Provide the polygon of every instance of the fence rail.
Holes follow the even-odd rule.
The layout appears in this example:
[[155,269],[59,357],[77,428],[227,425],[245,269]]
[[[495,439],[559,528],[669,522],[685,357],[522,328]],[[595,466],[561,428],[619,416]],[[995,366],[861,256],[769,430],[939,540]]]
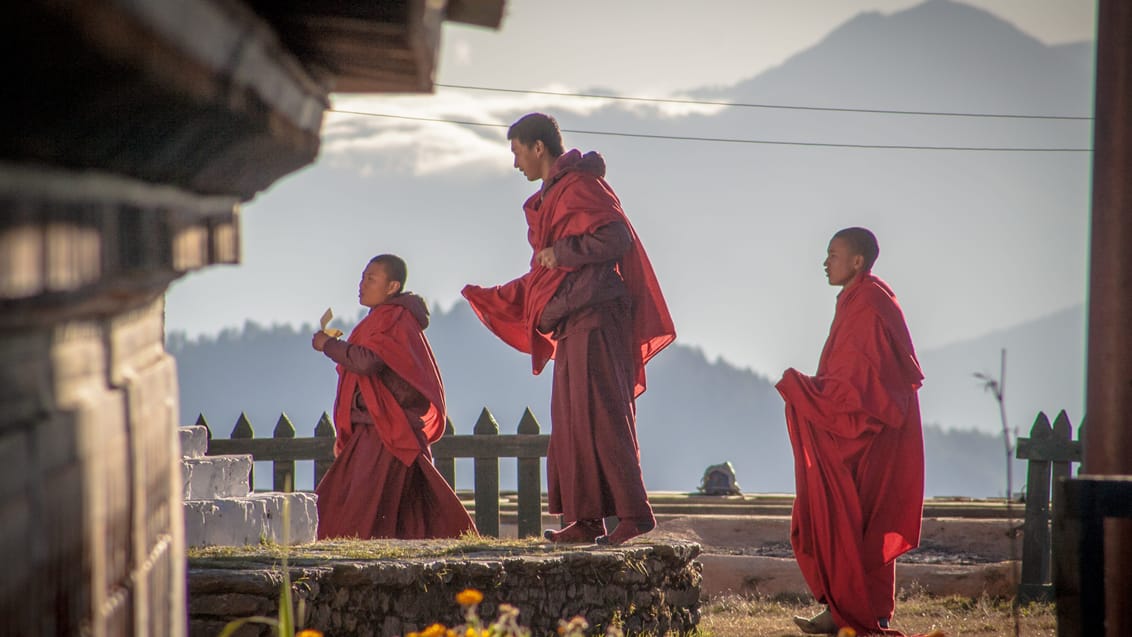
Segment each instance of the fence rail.
[[[498,537],[500,532],[499,459],[517,458],[517,524],[519,537],[533,537],[541,534],[541,498],[542,488],[540,459],[547,456],[549,435],[541,434],[540,426],[528,407],[520,419],[516,434],[500,434],[499,424],[485,406],[476,422],[471,435],[457,435],[450,419],[443,437],[431,446],[434,464],[451,487],[455,489],[455,459],[473,458],[475,516],[478,529],[484,535]],[[257,438],[247,415],[242,412],[228,438],[213,438],[211,428],[201,414],[195,424],[208,428],[209,434],[208,455],[249,454],[256,461],[272,461],[272,490],[289,490],[294,484],[295,462],[313,460],[315,485],[322,479],[334,460],[335,431],[328,415],[324,412],[315,427],[312,438],[295,438],[295,426],[285,413],[281,414],[270,438]]]
[[1025,516],[1023,524],[1023,538],[1021,576],[1017,598],[1022,602],[1034,600],[1054,601],[1053,575],[1051,571],[1051,556],[1060,552],[1066,546],[1059,527],[1051,524],[1051,508],[1055,513],[1063,508],[1061,490],[1050,488],[1071,476],[1071,463],[1081,463],[1081,439],[1084,429],[1084,424],[1078,429],[1078,440],[1072,440],[1073,428],[1066,413],[1063,409],[1057,416],[1052,425],[1044,412],[1039,412],[1028,438],[1018,438],[1015,458],[1028,460]]

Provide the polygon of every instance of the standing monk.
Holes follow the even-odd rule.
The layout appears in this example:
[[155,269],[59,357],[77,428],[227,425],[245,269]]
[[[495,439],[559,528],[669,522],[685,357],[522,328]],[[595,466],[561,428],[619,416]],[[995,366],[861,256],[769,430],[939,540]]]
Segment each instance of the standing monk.
[[776,387],[786,402],[786,420],[795,460],[796,494],[791,527],[791,541],[797,562],[815,598],[828,608],[813,618],[793,618],[807,634],[836,633],[839,627],[850,627],[863,634],[887,631],[895,603],[895,557],[919,545],[923,499],[923,440],[917,392],[923,378],[902,312],[890,287],[870,271],[880,251],[874,234],[863,228],[847,228],[836,233],[830,242],[824,266],[830,285],[842,286],[829,336],[822,352],[816,376],[807,376],[788,368]]
[[[645,389],[645,362],[675,339],[675,330],[650,262],[605,176],[605,161],[595,152],[564,151],[556,119],[534,112],[513,123],[508,132],[515,165],[530,181],[542,180],[541,188],[523,203],[532,255],[529,273],[497,287],[465,286],[463,294],[484,324],[503,341],[532,356],[533,372],[538,375],[550,358],[555,359],[551,404],[552,427],[547,460],[549,513],[563,515],[564,529],[544,532],[551,542],[620,544],[656,526],[642,478],[635,424],[635,400]],[[612,533],[607,534],[603,518],[616,515],[620,521]]]
[[313,335],[312,346],[338,364],[339,379],[334,411],[336,433],[335,460],[315,490],[318,496],[318,538],[346,537],[415,539],[457,536],[476,528],[458,498],[433,465],[429,445],[442,437],[446,424],[444,389],[436,362],[423,330],[429,323],[427,306],[419,296],[403,291],[407,272],[403,259],[387,254],[374,257],[364,270],[359,286],[359,303],[372,309],[344,342],[321,331]]

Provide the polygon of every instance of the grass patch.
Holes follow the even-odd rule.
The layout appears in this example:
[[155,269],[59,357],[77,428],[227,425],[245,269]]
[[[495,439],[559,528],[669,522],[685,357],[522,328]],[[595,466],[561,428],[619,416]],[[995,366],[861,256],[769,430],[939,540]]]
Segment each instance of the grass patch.
[[[925,634],[937,629],[943,630],[947,635],[985,637],[1012,637],[1014,633],[1011,612],[1012,599],[998,599],[985,596],[973,599],[959,596],[935,597],[919,593],[902,594],[897,604],[893,627],[909,634],[918,633]],[[811,616],[821,611],[822,607],[809,598],[800,599],[795,596],[760,597],[744,596],[721,596],[707,601],[701,607],[702,616],[697,633],[698,637],[730,637],[741,636],[798,637],[803,635],[790,619],[795,615]],[[1053,637],[1056,633],[1056,613],[1054,605],[1034,603],[1021,608],[1021,633],[1030,637]]]

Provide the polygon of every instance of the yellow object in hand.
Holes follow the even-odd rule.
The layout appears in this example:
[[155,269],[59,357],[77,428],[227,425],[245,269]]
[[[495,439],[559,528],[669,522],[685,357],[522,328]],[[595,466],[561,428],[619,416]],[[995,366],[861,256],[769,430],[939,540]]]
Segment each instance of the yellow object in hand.
[[322,332],[333,338],[338,338],[344,334],[340,329],[327,327],[333,316],[331,308],[328,308],[320,318],[320,326]]

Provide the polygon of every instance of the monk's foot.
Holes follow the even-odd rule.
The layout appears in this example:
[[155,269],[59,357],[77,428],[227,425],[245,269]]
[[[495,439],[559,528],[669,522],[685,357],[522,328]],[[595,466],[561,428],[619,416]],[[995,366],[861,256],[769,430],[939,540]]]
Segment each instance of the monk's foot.
[[656,527],[655,518],[650,515],[648,518],[625,518],[620,520],[612,533],[595,538],[596,544],[603,545],[616,546],[622,544],[630,539],[651,531]]
[[881,617],[877,620],[880,628],[884,629],[886,630],[890,628],[889,619],[886,617]]
[[805,634],[835,634],[839,631],[833,619],[830,611],[827,606],[825,610],[811,618],[806,618],[798,616],[793,617],[794,622]]
[[600,519],[584,519],[578,520],[557,531],[549,529],[544,531],[544,537],[552,543],[593,543],[599,536],[603,536],[606,532],[604,520]]

